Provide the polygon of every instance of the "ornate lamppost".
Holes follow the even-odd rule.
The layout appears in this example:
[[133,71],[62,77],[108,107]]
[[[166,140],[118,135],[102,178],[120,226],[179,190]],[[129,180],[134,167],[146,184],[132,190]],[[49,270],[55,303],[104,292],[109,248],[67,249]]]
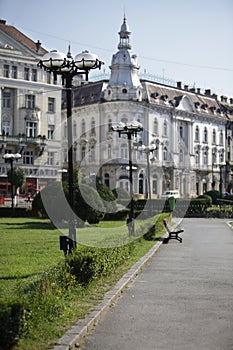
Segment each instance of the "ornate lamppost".
[[13,162],[16,161],[22,157],[20,153],[6,153],[3,155],[3,159],[5,159],[5,161],[10,163],[10,167],[11,185],[11,201],[12,215],[14,211],[14,192],[13,175]]
[[134,226],[134,212],[133,191],[133,177],[132,173],[133,169],[132,162],[132,136],[137,136],[137,133],[142,132],[143,128],[142,124],[136,121],[132,121],[126,123],[120,122],[120,123],[113,126],[112,125],[112,129],[114,132],[118,132],[119,136],[123,135],[127,135],[128,140],[129,162],[129,170],[130,192],[130,209],[129,218],[127,221],[129,233],[133,235],[135,231]]
[[[74,76],[81,75],[85,75],[86,82],[88,79],[89,70],[96,69],[100,69],[103,63],[98,58],[95,54],[85,51],[76,55],[74,59],[72,58],[69,47],[68,55],[54,50],[45,54],[39,62],[38,66],[48,72],[53,73],[55,82],[59,74],[62,79],[62,85],[64,86],[66,93],[67,117],[68,150],[68,176],[69,198],[69,204],[72,210],[74,209],[74,187],[73,164],[73,144],[72,121],[72,81]],[[66,246],[67,246],[67,253],[70,253],[72,249],[76,249],[76,223],[73,214],[73,218],[69,219],[69,235]]]

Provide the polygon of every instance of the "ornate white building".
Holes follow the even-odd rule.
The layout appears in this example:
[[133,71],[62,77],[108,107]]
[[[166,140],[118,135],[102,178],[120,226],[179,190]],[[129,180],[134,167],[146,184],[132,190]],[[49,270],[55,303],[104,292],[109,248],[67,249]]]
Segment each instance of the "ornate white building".
[[57,126],[61,124],[61,86],[54,84],[52,77],[37,67],[38,62],[47,51],[42,47],[39,41],[35,43],[16,28],[12,26],[7,25],[5,20],[0,20],[0,97],[1,103],[0,114],[0,195],[6,196],[10,194],[10,185],[7,180],[7,171],[10,165],[4,162],[3,155],[6,153],[20,153],[22,157],[14,166],[18,166],[24,169],[26,176],[26,180],[25,193],[33,193],[47,185],[47,182],[57,180],[60,176],[60,159],[61,135]]
[[[139,141],[145,145],[156,145],[156,150],[149,155],[150,178],[152,197],[157,198],[166,190],[171,189],[179,190],[181,197],[192,197],[212,189],[219,189],[221,179],[223,192],[226,188],[227,171],[226,162],[226,128],[232,114],[232,108],[223,108],[216,95],[212,95],[210,90],[206,90],[203,95],[200,90],[190,89],[178,82],[176,87],[166,85],[146,80],[140,80],[138,74],[139,68],[136,55],[131,52],[130,33],[125,17],[119,33],[119,43],[117,53],[112,56],[110,79],[89,83],[81,83],[73,89],[73,109],[74,159],[76,164],[81,167],[84,181],[89,181],[92,177],[99,176],[103,183],[107,184],[111,189],[121,187],[129,190],[128,151],[128,143],[127,136],[114,133],[111,128],[113,124],[135,120],[140,121],[145,129],[134,141],[136,145]],[[148,177],[147,154],[133,150],[132,154],[133,164],[133,189],[135,196],[148,196]],[[63,105],[63,140],[66,140],[66,113],[64,100]],[[64,141],[63,148],[64,152],[63,163],[67,162],[67,142]],[[232,163],[232,133],[231,136],[231,159]],[[227,178],[231,179],[232,173]]]

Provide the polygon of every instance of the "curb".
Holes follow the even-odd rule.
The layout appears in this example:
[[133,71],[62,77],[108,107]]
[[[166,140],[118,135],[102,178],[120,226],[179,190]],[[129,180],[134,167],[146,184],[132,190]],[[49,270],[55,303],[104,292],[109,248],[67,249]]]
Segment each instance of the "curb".
[[163,243],[163,238],[165,238],[169,235],[165,234],[148,252],[133,265],[130,269],[116,284],[111,290],[106,293],[103,300],[96,306],[95,310],[88,315],[85,319],[81,319],[57,341],[57,345],[52,350],[70,350],[79,348],[83,343],[86,337],[89,333],[98,323],[116,301],[122,293],[123,291],[129,284],[137,276],[147,263],[153,256]]

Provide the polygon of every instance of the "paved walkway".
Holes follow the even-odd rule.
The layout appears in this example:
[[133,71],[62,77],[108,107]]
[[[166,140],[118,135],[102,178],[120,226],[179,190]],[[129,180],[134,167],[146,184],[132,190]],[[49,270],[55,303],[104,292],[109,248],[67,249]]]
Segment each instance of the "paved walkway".
[[149,263],[136,279],[125,291],[114,307],[110,309],[94,330],[87,338],[81,349],[86,350],[233,350],[233,231],[226,225],[227,220],[215,219],[184,219],[183,224],[185,231],[182,235],[183,243],[172,240],[155,254]]

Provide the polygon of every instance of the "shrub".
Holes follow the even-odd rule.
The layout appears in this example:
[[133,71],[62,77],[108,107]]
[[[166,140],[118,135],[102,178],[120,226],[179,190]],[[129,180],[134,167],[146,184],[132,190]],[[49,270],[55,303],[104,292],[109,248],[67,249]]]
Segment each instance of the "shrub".
[[91,224],[95,224],[97,223],[104,218],[105,212],[105,208],[103,204],[103,202],[95,189],[90,186],[82,184],[80,185],[75,190],[75,212],[79,218],[85,222],[86,221]]
[[127,206],[127,205],[130,201],[130,196],[129,192],[124,189],[120,187],[118,188],[117,188],[113,190],[113,194],[114,194],[117,200],[117,203]]
[[125,262],[124,261],[130,257],[136,243],[132,242],[126,245],[118,247],[112,248],[92,248],[83,246],[82,248],[75,252],[71,255],[67,256],[66,260],[69,266],[70,266],[71,272],[75,277],[78,283],[82,285],[88,285],[91,281],[100,277],[104,275],[108,275],[118,266]]
[[99,182],[95,182],[97,183],[91,183],[90,186],[91,186],[95,189],[96,189],[100,197],[103,201],[103,203],[105,207],[105,212],[107,213],[111,213],[116,212],[117,209],[116,204],[116,197],[112,191],[105,185]]
[[218,204],[218,200],[223,197],[222,196],[222,194],[220,198],[220,192],[216,190],[213,190],[209,191],[203,194],[210,196],[212,199],[212,204],[214,205]]
[[212,206],[212,197],[206,194],[202,195],[201,195],[196,198],[197,199],[201,199],[205,200],[208,206],[208,207]]

